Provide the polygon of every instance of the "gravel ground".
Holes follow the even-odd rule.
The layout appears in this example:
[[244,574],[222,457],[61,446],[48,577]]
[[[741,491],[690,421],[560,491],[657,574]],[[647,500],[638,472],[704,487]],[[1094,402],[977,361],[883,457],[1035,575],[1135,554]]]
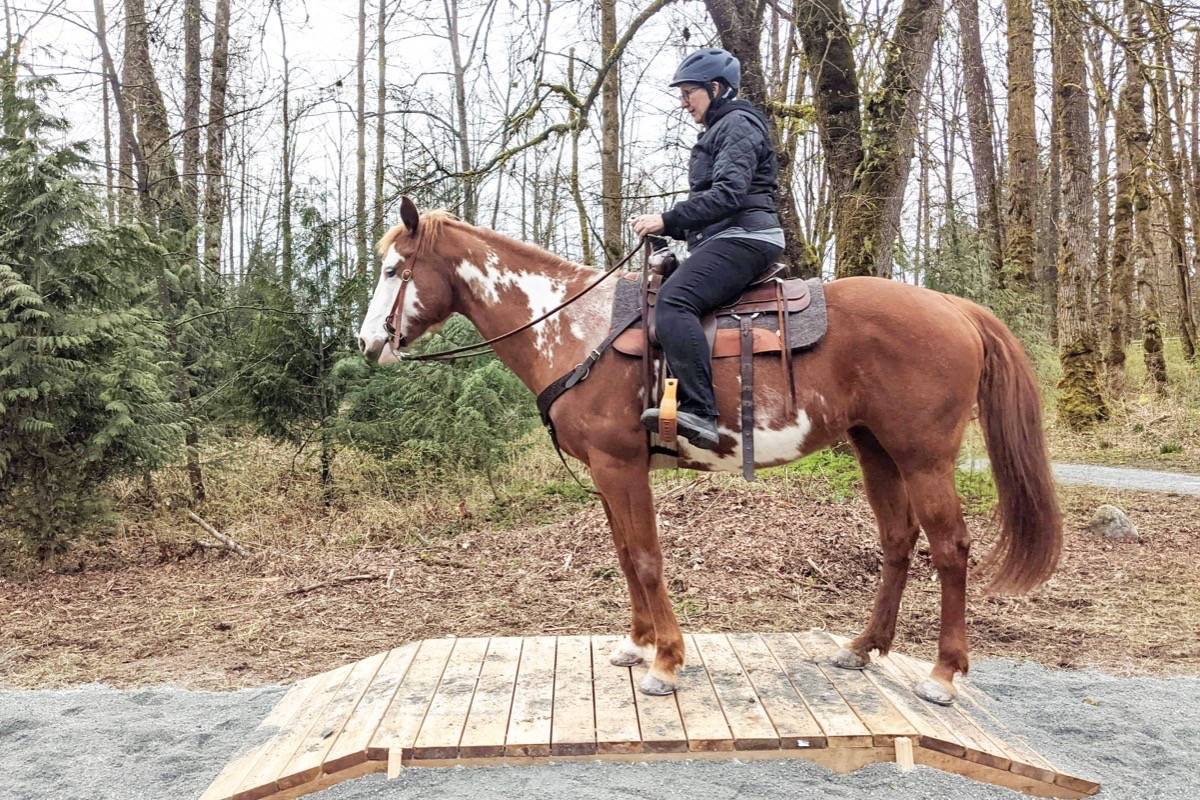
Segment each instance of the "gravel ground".
[[[1135,468],[1115,467],[1085,464],[1061,463],[1051,463],[1051,469],[1056,482],[1065,485],[1082,485],[1124,490],[1156,492],[1200,496],[1200,475]],[[985,469],[989,466],[988,459],[979,456],[963,460],[962,466],[970,468]]]
[[[277,687],[216,694],[163,688],[121,691],[99,685],[67,690],[0,690],[0,795],[2,799],[174,800],[197,797],[239,748],[283,691]],[[1031,662],[980,661],[972,671],[973,683],[995,699],[995,712],[1011,729],[1060,766],[1103,783],[1100,798],[1191,800],[1200,785],[1200,678],[1118,678],[1093,671],[1052,671]],[[897,800],[1013,798],[1022,795],[923,767],[902,775],[892,765],[876,764],[847,776],[835,776],[801,759],[775,762],[677,762],[649,764],[570,764],[535,767],[408,770],[394,783],[377,774],[342,784],[313,797],[323,800],[381,800],[385,798],[455,798],[461,800],[622,798],[812,800],[819,798],[882,798]]]

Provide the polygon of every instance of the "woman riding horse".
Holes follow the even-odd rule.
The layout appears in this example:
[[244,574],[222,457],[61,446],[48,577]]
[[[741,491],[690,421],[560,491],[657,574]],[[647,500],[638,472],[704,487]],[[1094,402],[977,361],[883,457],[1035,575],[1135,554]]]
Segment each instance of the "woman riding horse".
[[[631,226],[639,236],[663,233],[676,239],[686,239],[690,257],[668,277],[658,294],[656,331],[669,366],[679,381],[678,432],[693,446],[711,450],[718,446],[717,407],[713,391],[709,347],[699,317],[736,299],[782,252],[785,240],[776,210],[777,162],[764,115],[748,101],[736,99],[741,75],[739,60],[725,50],[712,48],[694,52],[682,61],[669,85],[680,88],[680,104],[704,128],[691,152],[689,167],[689,197],[663,214],[646,214],[631,218]],[[642,415],[642,423],[654,431],[658,426],[658,408],[650,408]]]

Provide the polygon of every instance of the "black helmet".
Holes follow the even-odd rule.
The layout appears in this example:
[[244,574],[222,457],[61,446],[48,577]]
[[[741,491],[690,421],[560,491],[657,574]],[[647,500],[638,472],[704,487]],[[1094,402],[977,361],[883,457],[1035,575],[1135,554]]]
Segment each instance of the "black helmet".
[[736,92],[740,88],[741,76],[741,69],[739,60],[726,50],[717,48],[706,48],[691,53],[679,65],[669,86],[674,87],[684,83],[692,83],[704,85],[720,80]]

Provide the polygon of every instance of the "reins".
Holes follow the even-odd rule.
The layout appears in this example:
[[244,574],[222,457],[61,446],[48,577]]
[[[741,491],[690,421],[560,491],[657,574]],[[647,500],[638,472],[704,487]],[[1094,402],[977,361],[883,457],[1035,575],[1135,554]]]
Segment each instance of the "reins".
[[[449,361],[482,355],[494,344],[527,330],[562,310],[589,292],[627,263],[641,249],[645,240],[643,236],[625,256],[587,286],[554,308],[515,329],[482,342],[433,353],[412,354],[396,351],[397,357],[402,360],[411,361]],[[402,286],[393,305],[392,313],[387,317],[387,328],[394,341],[398,339],[398,333],[394,326],[393,320],[398,312],[407,282],[412,279],[412,270],[407,268],[402,276]]]

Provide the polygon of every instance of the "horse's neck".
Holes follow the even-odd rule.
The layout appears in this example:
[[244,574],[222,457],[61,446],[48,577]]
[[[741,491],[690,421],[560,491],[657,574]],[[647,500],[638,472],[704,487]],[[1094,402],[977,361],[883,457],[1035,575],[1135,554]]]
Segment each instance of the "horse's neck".
[[[458,310],[472,321],[485,339],[500,336],[544,314],[576,294],[599,276],[596,271],[493,234],[478,237],[486,246],[482,253],[472,248],[470,257],[463,260],[456,269],[461,284]],[[532,391],[537,392],[579,363],[590,349],[602,340],[609,327],[613,287],[610,280],[544,321],[493,346],[499,357]]]

